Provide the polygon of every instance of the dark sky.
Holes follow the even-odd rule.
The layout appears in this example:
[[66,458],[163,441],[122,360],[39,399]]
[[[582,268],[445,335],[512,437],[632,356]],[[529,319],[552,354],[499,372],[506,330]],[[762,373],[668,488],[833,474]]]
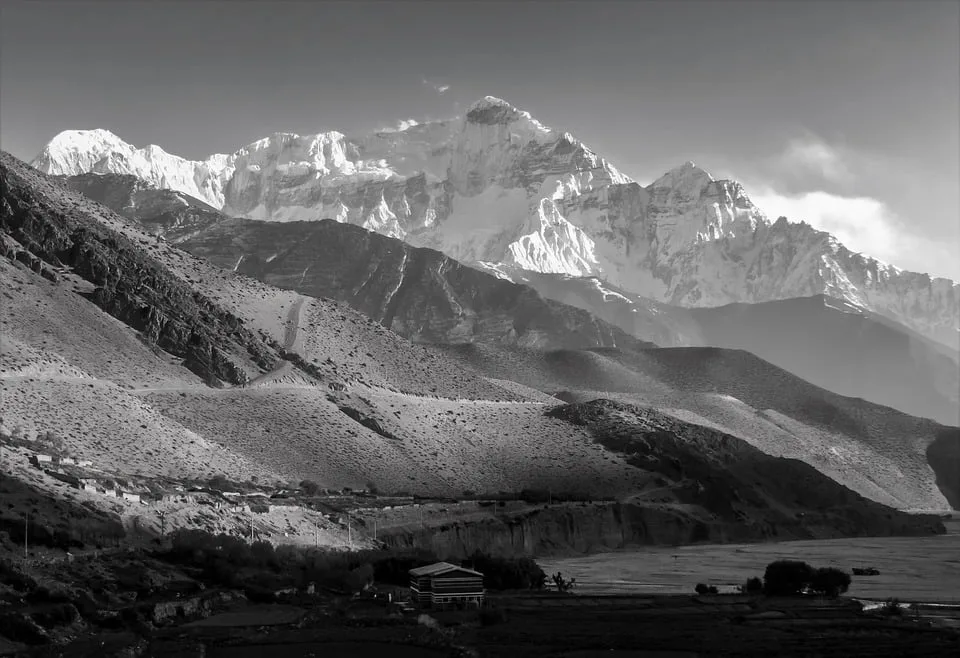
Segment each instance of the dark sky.
[[[770,207],[767,213],[800,212],[883,259],[911,260],[867,233],[876,221],[919,240],[943,241],[956,252],[960,247],[960,8],[958,0],[707,2],[690,0],[656,1],[376,2],[61,2],[0,0],[0,143],[3,149],[30,160],[55,133],[68,128],[107,128],[134,145],[155,144],[190,159],[232,150],[272,132],[369,131],[408,118],[450,118],[484,95],[495,95],[531,112],[547,125],[568,130],[642,183],[689,158],[715,172],[739,178]],[[844,223],[848,213],[859,213],[857,221]],[[451,85],[443,95],[433,85]],[[960,264],[948,274],[960,278]]]

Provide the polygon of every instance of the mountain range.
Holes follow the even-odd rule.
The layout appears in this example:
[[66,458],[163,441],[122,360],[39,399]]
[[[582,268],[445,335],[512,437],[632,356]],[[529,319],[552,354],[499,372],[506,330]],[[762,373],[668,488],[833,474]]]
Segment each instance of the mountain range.
[[[162,478],[186,481],[221,476],[283,488],[305,479],[328,486],[432,495],[541,489],[617,500],[633,522],[674,528],[662,536],[727,540],[943,532],[933,517],[903,513],[960,509],[960,430],[956,426],[956,283],[931,280],[925,297],[915,296],[917,277],[847,252],[806,225],[767,221],[734,181],[715,181],[689,162],[643,188],[569,135],[551,130],[518,109],[488,96],[462,118],[364,137],[275,135],[236,152],[192,163],[152,147],[137,150],[105,131],[67,131],[52,141],[31,167],[4,152],[0,157],[0,268],[3,344],[0,353],[0,439],[56,440],[107,476],[147,487]],[[14,464],[15,476],[56,497],[58,483]],[[860,288],[855,268],[865,264],[872,277]]]
[[[4,277],[3,424],[29,436],[56,431],[74,453],[138,477],[258,474],[262,481],[313,479],[327,486],[356,486],[373,481],[383,489],[452,494],[466,488],[484,491],[540,487],[629,497],[657,484],[650,473],[597,445],[587,432],[545,413],[561,405],[601,397],[660,410],[679,423],[710,428],[771,456],[801,462],[866,499],[901,509],[941,510],[960,504],[958,430],[818,388],[744,351],[707,348],[604,347],[556,350],[509,342],[411,343],[343,303],[280,289],[205,261],[151,235],[141,226],[4,154],[1,214]],[[677,491],[688,491],[689,483],[672,473]]]
[[71,176],[88,173],[132,174],[154,187],[189,195],[229,216],[278,222],[333,220],[357,225],[416,246],[433,248],[462,263],[485,266],[510,279],[519,271],[593,278],[639,296],[681,307],[714,307],[734,303],[757,303],[823,295],[893,320],[956,351],[960,345],[960,287],[955,281],[902,270],[846,248],[833,237],[802,222],[770,221],[735,180],[719,180],[689,161],[643,187],[567,132],[552,129],[502,100],[488,96],[472,105],[461,119],[422,123],[402,130],[350,137],[336,131],[306,136],[279,132],[229,154],[217,154],[200,161],[185,160],[153,145],[139,150],[106,130],[66,131],[56,136],[32,163],[46,173]]
[[744,349],[827,390],[856,397],[952,425],[960,425],[960,358],[955,351],[881,315],[823,295],[755,304],[737,304],[714,308],[684,308],[647,299],[595,278],[512,270],[506,278],[501,267],[468,268],[441,253],[333,220],[277,222],[228,218],[206,204],[180,192],[153,189],[132,174],[83,174],[58,179],[195,255],[277,287],[340,300],[410,340],[433,342],[501,342],[548,348],[658,345],[663,347],[708,346]]

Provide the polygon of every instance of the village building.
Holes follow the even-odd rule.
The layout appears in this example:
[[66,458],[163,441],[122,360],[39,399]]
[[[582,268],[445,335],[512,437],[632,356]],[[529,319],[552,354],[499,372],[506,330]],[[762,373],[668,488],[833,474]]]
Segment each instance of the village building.
[[410,570],[410,588],[413,601],[422,608],[432,608],[437,609],[467,607],[480,607],[484,599],[483,573],[445,562],[439,562]]
[[48,463],[52,463],[53,459],[52,456],[44,454],[36,454],[31,457],[32,463],[37,466],[41,464]]
[[122,499],[132,502],[140,502],[140,495],[135,493],[127,492],[122,492],[121,495]]

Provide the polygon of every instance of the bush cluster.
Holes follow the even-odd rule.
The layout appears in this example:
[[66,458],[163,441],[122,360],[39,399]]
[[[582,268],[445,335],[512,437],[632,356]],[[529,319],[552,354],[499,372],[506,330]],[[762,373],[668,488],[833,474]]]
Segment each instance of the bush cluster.
[[763,593],[772,596],[793,596],[809,591],[815,593],[835,597],[847,591],[851,583],[851,575],[842,570],[830,567],[824,568],[814,568],[805,562],[788,560],[781,560],[770,563],[766,569],[763,581]]
[[[368,550],[352,552],[338,552],[313,548],[306,549],[290,546],[275,547],[267,542],[248,543],[238,537],[227,535],[214,535],[198,530],[178,530],[171,535],[169,549],[157,556],[170,561],[202,569],[206,578],[222,586],[257,588],[271,591],[290,586],[303,587],[310,583],[344,592],[358,592],[373,581],[403,586],[409,585],[409,570],[439,561],[435,554],[423,550],[403,552],[383,550]],[[477,552],[461,563],[484,574],[485,587],[493,590],[516,589],[541,589],[547,577],[533,559],[495,557]]]

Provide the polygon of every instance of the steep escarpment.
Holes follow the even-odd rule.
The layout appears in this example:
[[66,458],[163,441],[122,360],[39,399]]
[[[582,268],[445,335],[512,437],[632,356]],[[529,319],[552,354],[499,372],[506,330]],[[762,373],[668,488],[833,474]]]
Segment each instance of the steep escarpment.
[[87,296],[96,306],[139,332],[147,342],[181,358],[189,369],[213,386],[223,382],[241,384],[248,380],[244,365],[268,371],[278,362],[278,352],[243,326],[243,321],[191,288],[150,257],[148,250],[107,228],[80,210],[69,205],[56,203],[57,189],[35,172],[4,152],[0,157],[0,173],[3,183],[0,199],[0,229],[20,247],[16,253],[25,252],[47,264],[46,269],[66,268],[93,286]]
[[681,509],[624,503],[585,503],[574,505],[556,505],[533,509],[523,513],[470,522],[455,522],[427,528],[402,531],[390,530],[379,537],[387,546],[398,548],[429,548],[438,554],[466,557],[477,550],[500,555],[528,555],[541,556],[599,552],[640,545],[673,545],[703,542],[746,541],[763,538],[741,528],[729,527]]
[[425,528],[384,531],[378,537],[386,546],[399,549],[424,548],[439,554],[465,558],[477,550],[497,555],[546,557],[601,552],[644,546],[672,546],[699,543],[738,543],[860,536],[925,535],[943,533],[943,527],[935,517],[907,525],[864,525],[852,532],[847,528],[805,525],[802,521],[781,523],[767,522],[748,525],[718,519],[681,505],[635,502],[566,504],[547,505],[522,513],[476,521],[457,521]]
[[401,335],[414,340],[429,342],[500,342],[536,347],[585,347],[616,346],[634,348],[651,346],[579,309],[545,299],[531,289],[460,264],[436,251],[411,247],[405,243],[353,226],[332,221],[276,223],[242,220],[225,220],[180,243],[181,247],[195,255],[280,288],[293,289],[304,294],[341,300]]

